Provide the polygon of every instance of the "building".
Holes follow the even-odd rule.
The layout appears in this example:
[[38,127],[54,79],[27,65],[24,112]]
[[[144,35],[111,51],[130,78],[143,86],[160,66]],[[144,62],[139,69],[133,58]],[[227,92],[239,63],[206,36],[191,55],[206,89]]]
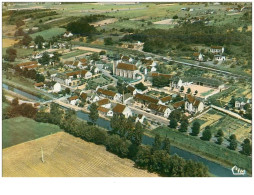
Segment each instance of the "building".
[[220,54],[224,53],[224,47],[220,46],[210,46],[212,47],[208,50],[212,53],[215,54]]
[[185,110],[189,112],[190,113],[194,113],[194,114],[202,112],[204,109],[204,105],[202,101],[193,96],[189,94],[187,96],[186,94],[185,109]]
[[138,114],[138,115],[135,120],[136,124],[138,122],[140,122],[142,125],[146,117],[142,114]]
[[103,107],[109,109],[111,108],[111,103],[109,99],[105,98],[100,100],[96,102],[95,102],[98,107]]
[[147,105],[151,103],[158,104],[162,104],[161,100],[155,98],[142,94],[137,93],[134,97],[134,100],[141,103],[145,105]]
[[107,108],[101,106],[100,105],[97,109],[100,115],[111,117],[113,116],[113,111]]
[[76,105],[79,101],[79,97],[76,95],[68,98],[68,103],[72,105]]
[[214,61],[225,61],[226,59],[226,57],[222,55],[214,55]]
[[40,83],[36,83],[33,85],[37,88],[44,88],[45,84],[42,82],[38,82]]
[[[136,74],[138,73],[138,70],[136,66],[132,64],[128,64],[120,62],[118,63],[117,64],[116,69],[114,66],[113,69],[115,68],[115,71],[112,71],[116,74],[115,75],[127,78],[135,79],[137,78]],[[114,65],[115,67],[115,62]]]
[[96,90],[98,95],[102,96],[102,97],[117,101],[120,101],[121,99],[121,95],[118,93],[108,90],[103,89],[101,88],[97,88]]
[[163,103],[161,104],[166,104],[170,102],[172,100],[172,96],[170,95],[165,97],[164,97],[159,100]]
[[234,105],[236,109],[243,110],[244,110],[244,105],[248,103],[251,104],[251,100],[244,97],[239,97],[235,99],[235,105]]
[[192,54],[194,55],[193,56],[194,60],[200,61],[204,61],[203,55],[201,53],[196,52]]
[[129,86],[128,84],[127,89],[132,95],[136,95],[137,91],[138,90],[134,87],[130,85]]
[[164,116],[162,117],[168,118],[168,117],[170,114],[172,110],[168,107],[164,105],[159,105],[152,103],[151,102],[148,106],[148,107],[152,112],[153,113],[157,115]]
[[84,102],[86,102],[88,98],[88,97],[87,93],[83,92],[81,92],[80,95],[80,99]]
[[66,76],[70,79],[77,77],[75,78],[81,78],[88,79],[92,77],[92,73],[90,71],[84,70],[77,70],[79,71],[75,71],[66,73]]
[[120,104],[116,104],[116,106],[112,109],[114,110],[112,110],[114,114],[122,114],[126,117],[125,118],[131,117],[129,116],[132,116],[132,112],[131,109],[124,105]]
[[66,31],[63,36],[64,37],[69,38],[67,37],[72,37],[74,35],[70,32]]
[[177,101],[179,102],[175,102],[173,105],[173,108],[176,109],[181,109],[185,107],[185,101]]

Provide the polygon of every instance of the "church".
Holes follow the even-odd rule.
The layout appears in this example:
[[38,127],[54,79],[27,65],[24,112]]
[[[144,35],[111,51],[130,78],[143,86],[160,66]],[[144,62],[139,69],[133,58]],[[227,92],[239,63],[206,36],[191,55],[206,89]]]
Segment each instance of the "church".
[[120,62],[116,62],[116,64],[114,61],[113,68],[113,74],[119,76],[127,78],[136,79],[137,79],[136,73],[137,75],[138,71],[138,70],[136,66],[132,64],[128,64]]

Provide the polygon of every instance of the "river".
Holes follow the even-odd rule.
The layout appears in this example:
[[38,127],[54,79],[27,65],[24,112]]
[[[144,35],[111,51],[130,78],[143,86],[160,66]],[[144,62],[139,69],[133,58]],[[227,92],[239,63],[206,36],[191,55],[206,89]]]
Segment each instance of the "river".
[[[240,176],[236,176],[232,174],[231,168],[227,167],[229,168],[223,166],[219,164],[206,159],[192,153],[176,147],[172,146],[171,147],[171,155],[176,154],[181,157],[187,160],[191,159],[192,160],[196,161],[201,162],[209,168],[209,172],[215,176],[220,177],[248,177],[248,175]],[[8,89],[26,97],[34,100],[41,101],[41,99],[37,97],[27,93],[15,88],[9,86],[5,84],[2,84],[3,88]],[[108,130],[111,130],[110,123],[111,122],[102,118],[99,118],[96,123],[99,126],[104,128]],[[142,143],[146,145],[152,145],[154,139],[145,135],[143,137]],[[89,121],[89,119],[88,114],[81,111],[77,111],[77,117],[84,120]]]

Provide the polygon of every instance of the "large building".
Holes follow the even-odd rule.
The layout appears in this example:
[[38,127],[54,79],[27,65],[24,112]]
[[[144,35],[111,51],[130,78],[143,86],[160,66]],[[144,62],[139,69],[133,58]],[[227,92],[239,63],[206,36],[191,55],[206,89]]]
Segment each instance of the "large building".
[[115,75],[127,78],[135,79],[137,78],[136,75],[138,72],[138,70],[136,66],[132,64],[128,64],[120,62],[118,63],[116,63],[118,65],[114,65],[116,64],[114,63],[113,72]]

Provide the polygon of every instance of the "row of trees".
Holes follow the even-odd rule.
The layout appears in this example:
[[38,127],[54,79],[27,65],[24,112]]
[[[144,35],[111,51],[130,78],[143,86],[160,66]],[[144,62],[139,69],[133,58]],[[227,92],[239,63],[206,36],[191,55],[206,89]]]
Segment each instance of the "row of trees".
[[16,66],[13,68],[15,69],[15,73],[19,76],[21,76],[35,80],[37,82],[44,82],[45,80],[45,79],[44,75],[41,74],[36,71],[37,70],[32,69],[28,70],[27,68],[21,69],[20,67]]
[[[129,140],[125,135],[129,135],[125,133],[121,133],[116,127],[120,128],[120,124],[114,123],[114,130],[108,132],[94,125],[90,125],[82,121],[78,120],[74,111],[69,110],[63,111],[58,104],[52,103],[50,107],[50,113],[40,112],[36,113],[36,120],[40,122],[47,122],[59,125],[63,129],[67,132],[86,141],[93,142],[96,144],[100,144],[105,146],[107,150],[123,158],[129,158],[134,160],[136,166],[140,168],[147,169],[152,172],[156,172],[162,176],[204,176],[208,176],[208,169],[203,164],[191,161],[187,161],[175,155],[170,156],[170,143],[168,137],[164,140],[161,139],[160,136],[156,135],[154,142],[152,146],[142,146],[141,142],[137,142],[133,139]],[[118,116],[119,121],[121,116]],[[123,129],[122,132],[126,132]]]

